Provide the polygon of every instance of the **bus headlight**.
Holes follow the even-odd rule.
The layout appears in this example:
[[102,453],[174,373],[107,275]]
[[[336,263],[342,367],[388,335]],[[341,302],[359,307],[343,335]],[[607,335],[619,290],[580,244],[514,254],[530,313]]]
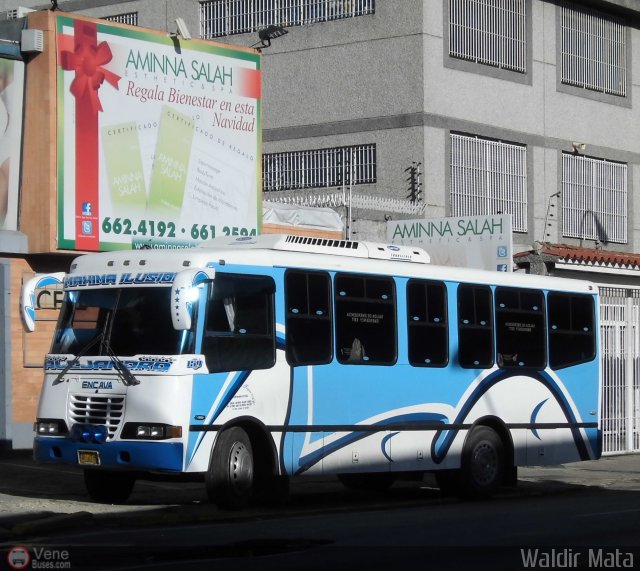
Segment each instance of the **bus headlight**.
[[37,435],[56,436],[67,434],[68,430],[65,421],[61,419],[37,419],[34,425],[34,430]]
[[126,439],[151,440],[162,440],[182,437],[182,427],[159,423],[139,423],[129,422],[124,425],[121,438]]

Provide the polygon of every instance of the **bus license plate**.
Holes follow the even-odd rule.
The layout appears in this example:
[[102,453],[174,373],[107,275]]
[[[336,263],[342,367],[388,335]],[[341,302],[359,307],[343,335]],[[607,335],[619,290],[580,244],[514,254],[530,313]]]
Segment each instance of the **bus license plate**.
[[100,466],[100,461],[99,452],[92,450],[78,450],[78,464],[83,465]]

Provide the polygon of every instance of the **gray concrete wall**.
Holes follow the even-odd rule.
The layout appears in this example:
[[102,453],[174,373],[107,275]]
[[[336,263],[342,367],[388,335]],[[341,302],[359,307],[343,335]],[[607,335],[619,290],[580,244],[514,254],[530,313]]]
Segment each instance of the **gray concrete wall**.
[[[378,0],[374,15],[292,27],[263,52],[263,102],[264,152],[275,152],[374,143],[377,149],[377,184],[356,188],[360,193],[404,199],[408,193],[406,169],[413,161],[422,162],[425,216],[449,215],[449,137],[452,130],[526,144],[528,159],[529,210],[528,233],[514,235],[516,250],[529,249],[535,240],[580,243],[561,235],[561,198],[552,196],[561,189],[561,151],[571,151],[573,140],[587,144],[585,155],[626,162],[629,166],[629,243],[610,245],[613,250],[640,251],[640,201],[633,200],[634,190],[640,188],[640,130],[629,126],[640,125],[639,89],[640,85],[640,3],[634,0],[593,0],[587,4],[629,18],[627,31],[629,72],[628,98],[609,96],[563,85],[559,78],[559,3],[549,0],[527,0],[527,73],[519,74],[453,58],[448,55],[447,0]],[[199,3],[194,0],[135,0],[115,2],[104,0],[60,0],[59,8],[98,17],[137,10],[141,26],[172,31],[178,15],[184,18],[194,37],[199,34]],[[385,239],[384,217],[411,218],[415,216],[375,211],[355,211],[357,231],[370,238]],[[246,46],[258,44],[257,33],[225,37],[221,41]],[[48,7],[47,2],[0,0],[0,10],[18,5]]]

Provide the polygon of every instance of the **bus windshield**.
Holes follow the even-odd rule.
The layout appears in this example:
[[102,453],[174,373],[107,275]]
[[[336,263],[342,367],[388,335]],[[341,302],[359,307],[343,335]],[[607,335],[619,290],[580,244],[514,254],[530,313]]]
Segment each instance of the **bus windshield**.
[[178,331],[173,327],[170,312],[171,287],[148,287],[144,288],[123,288],[68,291],[65,295],[50,353],[65,354],[78,354],[88,347],[90,355],[104,355],[110,349],[113,354],[123,356],[133,356],[139,354],[164,355],[174,355],[193,352],[194,330]]

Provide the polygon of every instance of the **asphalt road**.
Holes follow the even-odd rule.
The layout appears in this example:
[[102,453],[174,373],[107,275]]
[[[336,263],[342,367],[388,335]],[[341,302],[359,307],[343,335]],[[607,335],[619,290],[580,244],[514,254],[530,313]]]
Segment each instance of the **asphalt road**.
[[70,569],[241,569],[398,568],[399,564],[416,564],[428,569],[525,569],[535,560],[540,568],[625,568],[640,568],[640,455],[608,457],[596,462],[520,469],[518,488],[506,488],[489,502],[465,502],[443,496],[429,481],[397,483],[385,496],[347,492],[336,480],[299,480],[294,483],[290,503],[280,507],[257,507],[241,512],[223,512],[208,503],[201,483],[139,482],[128,503],[120,506],[89,503],[84,493],[81,471],[36,465],[25,455],[0,459],[0,551],[0,567],[21,553],[11,551],[22,545],[31,559],[29,568],[47,563]]

